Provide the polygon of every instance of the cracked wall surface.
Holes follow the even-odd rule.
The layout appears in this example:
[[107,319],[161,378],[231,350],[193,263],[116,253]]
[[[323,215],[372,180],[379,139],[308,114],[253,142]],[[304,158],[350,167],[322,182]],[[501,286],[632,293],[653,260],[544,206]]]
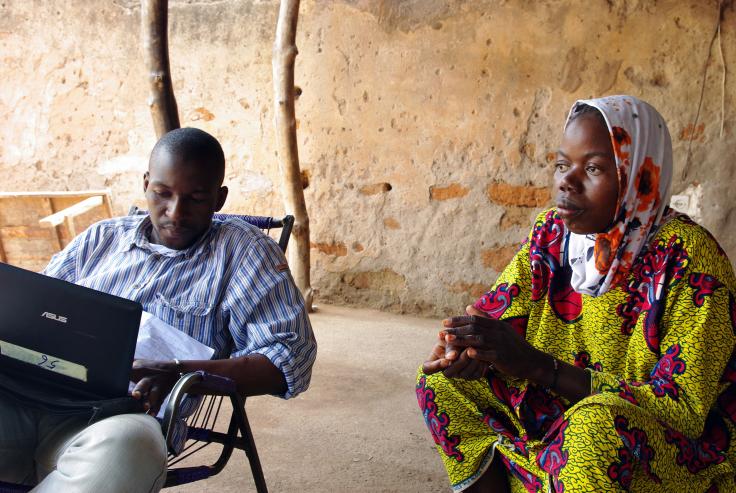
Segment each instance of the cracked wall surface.
[[[312,237],[313,282],[320,300],[432,315],[457,312],[490,285],[523,239],[536,212],[550,203],[551,168],[566,112],[575,99],[614,93],[630,93],[649,101],[664,114],[673,137],[675,161],[674,193],[686,196],[693,213],[715,234],[732,259],[736,259],[736,217],[734,205],[734,79],[730,74],[722,88],[723,67],[716,42],[708,65],[700,114],[696,119],[708,49],[717,21],[717,2],[701,0],[594,0],[583,5],[575,0],[477,0],[303,0],[297,42],[300,51],[296,66],[298,137]],[[0,169],[4,191],[112,188],[115,210],[123,214],[133,202],[142,205],[141,180],[155,138],[147,105],[148,88],[141,57],[139,0],[86,1],[0,2],[0,113],[5,124],[0,132]],[[226,181],[231,190],[225,211],[277,215],[283,211],[272,124],[271,53],[278,3],[270,0],[170,0],[170,45],[174,85],[183,125],[201,127],[221,139],[228,161]],[[727,7],[721,32],[725,66],[731,69],[736,65],[736,11]]]

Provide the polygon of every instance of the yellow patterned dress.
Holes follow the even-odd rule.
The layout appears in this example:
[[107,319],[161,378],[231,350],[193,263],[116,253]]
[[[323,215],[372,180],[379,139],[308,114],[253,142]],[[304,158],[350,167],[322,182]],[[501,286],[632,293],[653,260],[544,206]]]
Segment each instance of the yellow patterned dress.
[[484,473],[496,455],[508,471],[513,492],[671,492],[735,492],[736,433],[736,359],[733,355],[736,323],[736,281],[731,264],[712,236],[685,216],[676,216],[665,224],[633,266],[626,282],[597,297],[577,294],[570,286],[570,269],[562,258],[565,238],[564,225],[553,209],[538,216],[531,234],[490,291],[474,304],[493,318],[505,320],[525,336],[528,342],[557,358],[591,371],[591,395],[572,406],[563,398],[539,386],[492,373],[482,380],[448,379],[441,374],[419,374],[416,389],[419,404],[446,467],[454,491],[463,490]]

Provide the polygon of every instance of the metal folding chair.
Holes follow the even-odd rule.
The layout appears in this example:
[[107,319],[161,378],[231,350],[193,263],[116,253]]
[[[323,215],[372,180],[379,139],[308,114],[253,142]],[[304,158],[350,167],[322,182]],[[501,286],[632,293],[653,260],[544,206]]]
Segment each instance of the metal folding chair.
[[[237,393],[235,383],[230,379],[200,371],[183,375],[172,390],[163,418],[162,427],[170,454],[165,488],[202,480],[214,476],[223,470],[234,450],[243,450],[247,457],[258,493],[267,493],[267,487],[253,437],[245,410],[245,398]],[[282,228],[278,243],[282,251],[286,251],[293,226],[294,217],[289,215],[279,219],[271,217],[223,214],[215,214],[215,218],[239,217],[268,233],[272,229]],[[175,454],[173,439],[173,427],[179,418],[180,405],[186,395],[201,396],[202,400],[195,413],[186,419],[188,428],[187,441],[183,449],[179,454]],[[211,444],[217,444],[222,447],[218,458],[214,463],[207,465],[173,467]],[[217,430],[217,422],[224,400],[229,401],[233,410],[227,429]],[[146,214],[134,206],[129,210],[129,215]]]
[[[267,493],[267,487],[251,430],[248,421],[245,409],[245,398],[237,393],[235,383],[230,379],[200,371],[186,374],[181,377],[172,390],[163,418],[162,427],[170,453],[165,488],[201,480],[214,476],[223,470],[234,450],[243,450],[247,457],[258,493]],[[281,229],[278,245],[285,252],[289,241],[295,217],[288,215],[280,219],[271,217],[222,214],[215,214],[215,218],[239,217],[268,233],[272,229]],[[179,419],[180,404],[186,395],[194,395],[201,396],[202,400],[194,413],[186,419],[188,429],[186,445],[178,455],[174,455],[173,432],[174,423]],[[215,462],[209,465],[173,467],[213,443],[222,446],[219,456]],[[223,400],[229,401],[232,407],[231,419],[226,429],[217,430],[217,421],[223,406]],[[22,493],[30,490],[33,486],[17,485],[0,482],[0,493]],[[133,205],[129,211],[129,215],[147,214]]]

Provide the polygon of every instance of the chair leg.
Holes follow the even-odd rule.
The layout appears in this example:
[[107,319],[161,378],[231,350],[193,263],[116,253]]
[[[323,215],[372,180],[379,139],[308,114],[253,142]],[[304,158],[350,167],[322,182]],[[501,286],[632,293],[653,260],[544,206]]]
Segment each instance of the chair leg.
[[235,420],[240,431],[245,445],[244,450],[249,461],[257,492],[260,493],[267,493],[267,488],[261,465],[252,433],[249,424],[245,410],[244,403],[244,399],[239,396],[233,396],[233,420]]

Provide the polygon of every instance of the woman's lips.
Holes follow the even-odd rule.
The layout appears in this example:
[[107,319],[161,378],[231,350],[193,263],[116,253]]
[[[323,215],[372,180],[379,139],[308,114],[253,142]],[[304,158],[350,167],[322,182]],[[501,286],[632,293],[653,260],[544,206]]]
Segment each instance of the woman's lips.
[[570,204],[557,204],[557,213],[563,220],[567,220],[578,216],[583,213],[583,209],[573,206]]

